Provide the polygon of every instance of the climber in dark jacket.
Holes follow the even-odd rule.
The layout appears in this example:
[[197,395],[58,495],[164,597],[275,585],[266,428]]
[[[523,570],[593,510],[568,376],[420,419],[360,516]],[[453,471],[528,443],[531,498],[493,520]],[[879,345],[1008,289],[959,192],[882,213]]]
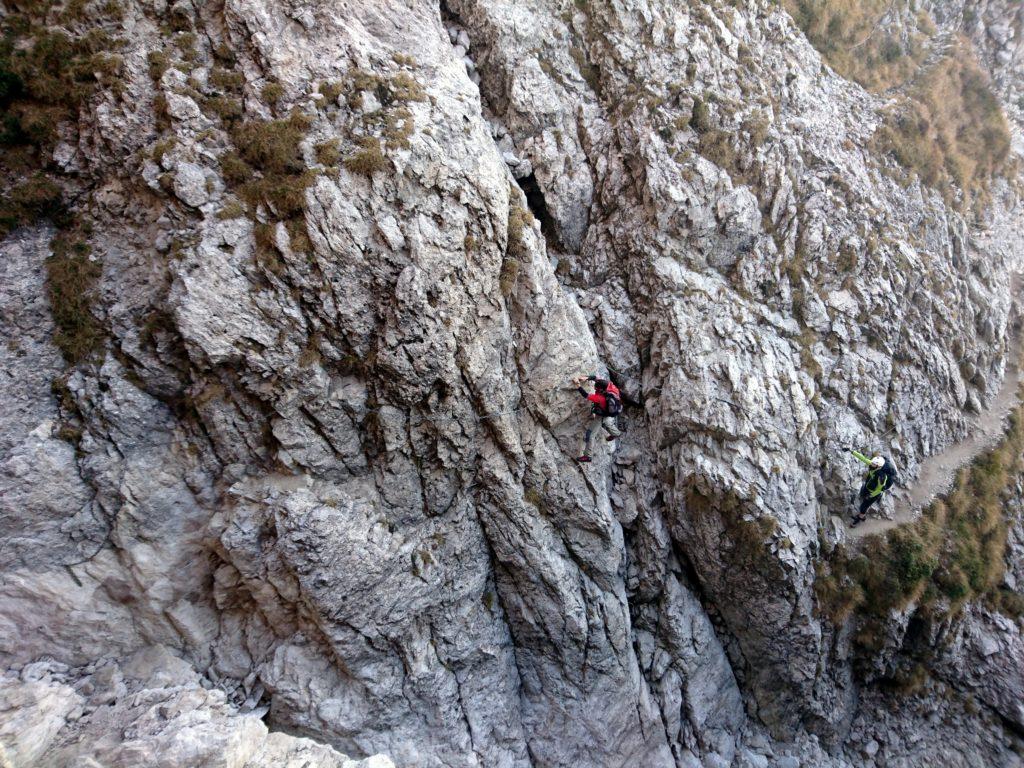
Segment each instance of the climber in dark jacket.
[[885,491],[893,486],[895,479],[895,469],[891,459],[878,455],[871,458],[853,449],[849,449],[855,458],[868,466],[868,470],[865,476],[859,493],[860,501],[859,509],[853,520],[852,526],[860,524],[866,519],[867,511],[871,506],[881,500]]
[[[581,395],[591,403],[591,417],[588,422],[584,437],[583,450],[577,461],[584,463],[591,461],[590,446],[593,432],[600,424],[609,434],[606,440],[613,441],[622,434],[616,423],[618,415],[621,411],[621,394],[616,385],[595,375],[585,377],[579,376],[573,379],[573,383]],[[584,381],[594,382],[596,392],[590,393],[582,385]]]

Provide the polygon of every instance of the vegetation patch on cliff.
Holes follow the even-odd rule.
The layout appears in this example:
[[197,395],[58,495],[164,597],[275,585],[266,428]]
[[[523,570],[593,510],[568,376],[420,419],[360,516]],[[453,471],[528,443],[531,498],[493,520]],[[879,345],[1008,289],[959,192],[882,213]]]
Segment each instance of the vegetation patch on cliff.
[[[911,77],[928,52],[928,41],[935,33],[935,25],[925,11],[913,12],[910,0],[782,0],[783,5],[814,46],[838,73],[874,91],[880,91],[901,83]],[[898,25],[885,22],[898,19],[910,19],[915,23]]]
[[79,114],[101,87],[116,95],[121,91],[122,58],[114,52],[122,45],[114,34],[120,31],[124,10],[115,0],[89,4],[81,0],[69,0],[63,4],[13,0],[0,22],[0,182],[4,190],[0,197],[0,238],[15,228],[47,218],[61,229],[51,242],[51,255],[46,262],[46,293],[55,325],[54,342],[70,364],[81,362],[100,344],[105,331],[90,310],[101,267],[91,256],[86,233],[76,226],[66,207],[59,171],[51,161],[53,149],[62,134],[70,142]]
[[[229,185],[255,214],[261,207],[276,220],[285,223],[293,251],[307,251],[310,247],[304,221],[305,191],[317,178],[317,172],[307,168],[301,146],[313,122],[309,115],[295,109],[287,118],[271,120],[252,120],[233,124],[231,135],[237,149],[223,154],[220,158],[222,172]],[[280,265],[276,255],[275,227],[274,223],[258,223],[256,229],[257,261],[262,264]]]
[[756,573],[767,584],[775,584],[784,579],[782,565],[772,552],[775,547],[788,548],[792,546],[787,537],[779,537],[780,529],[777,519],[770,515],[761,513],[752,503],[731,492],[708,494],[695,483],[691,483],[685,492],[685,506],[699,530],[720,530],[721,551],[731,573],[745,574],[744,579]]
[[102,326],[90,310],[94,290],[101,273],[100,265],[92,260],[90,248],[81,233],[70,231],[58,234],[51,243],[51,255],[46,262],[46,289],[55,325],[54,341],[66,360],[72,364],[80,362],[98,347],[103,337]]
[[[32,2],[14,2],[0,22],[0,182],[5,190],[0,196],[0,237],[15,227],[62,212],[60,189],[50,167],[50,157],[61,123],[71,125],[85,102],[102,86],[117,90],[122,61],[113,51],[120,45],[111,33],[119,23],[123,12],[118,4],[109,2],[85,12],[85,3],[68,2],[63,9]],[[74,31],[56,30],[44,25],[44,15],[59,9],[59,21]]]
[[889,155],[925,184],[939,191],[948,203],[965,210],[977,202],[984,204],[989,183],[1004,170],[1010,151],[1009,127],[1001,107],[990,87],[988,76],[983,72],[966,41],[961,41],[950,54],[921,77],[898,106],[884,115],[884,122],[875,134],[875,146],[881,152]]
[[859,621],[857,642],[866,652],[881,650],[884,634],[883,630],[893,612],[912,606],[924,618],[953,615],[967,602],[984,598],[994,608],[1016,616],[1024,606],[1024,600],[1000,586],[1005,570],[1007,523],[1003,510],[1008,495],[1024,473],[1024,404],[1011,413],[1009,428],[1001,442],[959,472],[954,490],[927,507],[917,522],[894,529],[884,537],[869,537],[858,554],[838,547],[829,561],[821,564],[815,586],[820,608],[838,624],[854,613]]
[[874,140],[875,150],[896,160],[908,173],[942,194],[946,202],[965,212],[976,203],[985,203],[989,181],[1002,171],[1009,154],[1010,138],[1007,120],[967,39],[936,34],[936,26],[927,12],[904,0],[781,0],[808,39],[838,73],[876,92],[897,89],[898,103],[885,113]]

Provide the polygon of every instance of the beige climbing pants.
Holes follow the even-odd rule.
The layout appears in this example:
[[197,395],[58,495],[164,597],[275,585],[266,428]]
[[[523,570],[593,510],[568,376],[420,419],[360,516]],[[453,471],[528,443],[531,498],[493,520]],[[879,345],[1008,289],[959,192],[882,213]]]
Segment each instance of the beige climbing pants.
[[617,426],[617,417],[613,416],[609,416],[605,417],[598,414],[593,414],[588,422],[584,437],[583,450],[583,455],[589,455],[592,436],[599,426],[605,430],[614,438],[620,437],[621,433]]

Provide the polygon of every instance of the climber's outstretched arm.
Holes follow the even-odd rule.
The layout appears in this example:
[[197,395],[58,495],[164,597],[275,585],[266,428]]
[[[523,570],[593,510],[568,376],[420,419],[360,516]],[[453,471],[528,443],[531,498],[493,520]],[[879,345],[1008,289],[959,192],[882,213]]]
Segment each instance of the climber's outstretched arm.
[[866,465],[870,465],[871,460],[870,458],[851,448],[849,450],[852,455],[860,461]]

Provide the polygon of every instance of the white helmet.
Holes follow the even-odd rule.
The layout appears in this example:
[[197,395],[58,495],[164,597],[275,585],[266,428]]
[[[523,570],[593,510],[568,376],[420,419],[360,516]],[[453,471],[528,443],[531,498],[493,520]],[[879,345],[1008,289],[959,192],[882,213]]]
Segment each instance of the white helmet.
[[870,464],[871,467],[877,469],[882,467],[885,463],[885,459],[881,456],[876,455],[871,459]]

